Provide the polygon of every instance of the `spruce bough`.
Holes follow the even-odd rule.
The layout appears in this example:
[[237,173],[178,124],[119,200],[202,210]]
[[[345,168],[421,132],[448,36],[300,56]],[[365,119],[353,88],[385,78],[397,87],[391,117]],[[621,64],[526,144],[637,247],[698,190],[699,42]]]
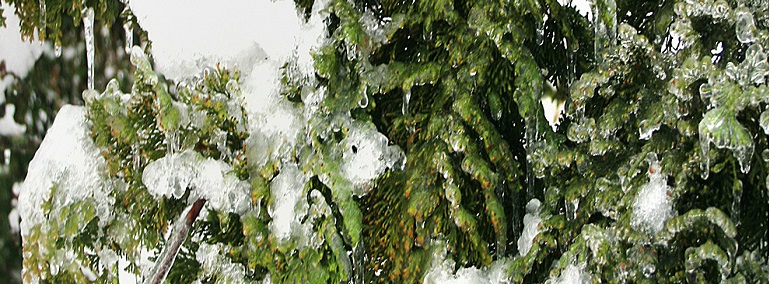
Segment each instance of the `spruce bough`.
[[[595,19],[587,19],[572,8],[550,0],[477,3],[473,1],[357,2],[335,0],[328,2],[328,40],[314,55],[316,79],[296,78],[287,64],[283,80],[285,99],[299,108],[311,103],[302,92],[323,89],[326,94],[317,106],[328,115],[316,114],[307,133],[310,138],[285,157],[299,166],[290,170],[279,159],[249,160],[249,123],[244,111],[228,102],[240,100],[239,72],[222,68],[208,69],[198,81],[177,85],[173,94],[142,53],[131,55],[136,71],[128,105],[114,82],[102,93],[84,92],[93,141],[104,153],[109,176],[126,187],[113,192],[115,221],[101,227],[87,200],[51,210],[78,213],[87,226],[62,237],[33,229],[25,238],[25,254],[41,238],[56,249],[73,248],[82,253],[76,257],[103,281],[115,278],[116,268],[103,268],[88,252],[108,248],[133,261],[141,245],[158,251],[164,246],[161,234],[186,206],[189,190],[176,197],[153,197],[142,182],[142,170],[151,162],[190,148],[201,158],[223,161],[237,180],[249,183],[250,209],[241,214],[213,209],[196,223],[168,275],[170,282],[224,281],[235,275],[253,281],[330,283],[344,281],[390,283],[419,283],[447,258],[454,272],[464,267],[502,267],[504,277],[518,283],[557,279],[578,267],[580,279],[595,282],[699,282],[711,279],[740,283],[767,282],[768,130],[768,10],[764,1],[596,1]],[[354,136],[351,129],[374,129],[404,153],[404,165],[393,165],[363,190],[341,174],[339,143]],[[273,188],[288,175],[301,185],[306,208],[300,226],[313,236],[310,243],[293,236],[286,240],[273,234],[270,207],[277,197]],[[24,260],[24,279],[78,280],[83,271],[75,268],[54,273],[47,269],[48,255],[34,254]],[[539,99],[547,95],[567,99],[566,115],[556,131],[547,125]],[[528,251],[518,249],[525,214],[537,214],[541,221]],[[233,267],[241,273],[208,267],[195,255],[213,250],[219,267]],[[201,124],[185,121],[190,109],[202,112]],[[650,203],[668,214],[649,219]],[[135,238],[120,238],[109,234],[114,226]],[[532,198],[542,202],[537,211],[524,210]],[[548,85],[555,85],[555,94],[548,94]]]

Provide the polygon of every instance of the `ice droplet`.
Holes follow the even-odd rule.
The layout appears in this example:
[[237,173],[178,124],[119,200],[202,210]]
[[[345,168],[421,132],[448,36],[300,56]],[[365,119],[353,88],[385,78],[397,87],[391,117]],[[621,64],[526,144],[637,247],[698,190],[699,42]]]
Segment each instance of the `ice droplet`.
[[358,102],[359,107],[361,108],[365,108],[368,106],[369,102],[369,98],[367,94],[365,93],[363,93],[362,97]]
[[760,121],[759,119],[760,124],[766,135],[770,135],[770,117],[768,114],[768,110],[766,109],[760,116]]
[[82,11],[83,16],[83,20],[85,39],[86,48],[87,56],[88,78],[88,89],[94,89],[94,33],[93,29],[94,17],[94,13],[93,8],[87,8]]
[[60,44],[59,43],[55,43],[54,46],[54,53],[55,57],[59,58],[60,57],[62,52],[62,48]]
[[748,8],[742,7],[735,10],[735,25],[736,37],[740,42],[745,44],[750,43],[756,40],[755,36],[756,29],[753,16],[752,15]]

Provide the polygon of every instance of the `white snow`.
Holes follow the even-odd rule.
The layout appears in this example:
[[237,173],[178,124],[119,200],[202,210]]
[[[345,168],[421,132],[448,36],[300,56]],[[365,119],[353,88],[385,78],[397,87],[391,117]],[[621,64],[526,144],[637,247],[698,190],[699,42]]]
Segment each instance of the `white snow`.
[[666,176],[662,174],[660,165],[652,153],[647,159],[650,163],[648,174],[650,180],[639,189],[633,204],[632,218],[631,222],[634,227],[638,229],[642,229],[649,233],[656,233],[662,229],[666,221],[674,215],[672,202],[669,194],[671,189],[666,183]]
[[592,283],[588,274],[583,271],[585,264],[578,266],[573,264],[569,264],[561,273],[559,277],[555,279],[550,279],[545,282],[551,284],[585,284]]
[[388,140],[386,136],[378,132],[373,124],[364,124],[359,127],[352,128],[345,139],[342,140],[340,144],[344,149],[341,168],[343,175],[355,185],[360,186],[367,183],[381,174],[388,168],[392,167],[404,159],[403,155],[397,147],[393,146],[388,146]]
[[423,280],[423,284],[496,284],[509,283],[507,276],[506,270],[510,263],[510,259],[500,259],[495,261],[487,268],[465,267],[458,269],[456,273],[453,272],[455,263],[451,258],[447,258],[446,244],[439,241],[434,241],[432,245],[441,247],[434,251],[431,267],[424,276]]
[[187,190],[191,191],[187,203],[192,203],[199,198],[203,198],[207,200],[206,206],[215,210],[243,214],[250,207],[249,183],[238,179],[232,172],[232,166],[222,161],[203,157],[198,153],[192,150],[187,150],[180,153],[173,153],[150,163],[146,166],[142,175],[142,181],[150,193],[157,198],[162,196],[170,198],[181,198]]
[[95,147],[89,135],[90,129],[85,120],[85,107],[65,105],[60,110],[29,166],[29,170],[19,196],[19,212],[22,220],[20,225],[22,236],[26,236],[34,225],[43,223],[45,219],[42,206],[45,201],[51,199],[51,188],[56,186],[56,194],[52,200],[57,207],[64,206],[76,201],[92,198],[96,206],[96,212],[100,219],[101,227],[111,219],[111,209],[114,199],[108,194],[111,190],[107,182],[106,163],[101,155],[101,151]]
[[523,232],[517,241],[519,251],[519,255],[523,256],[527,254],[530,250],[534,239],[539,233],[539,226],[542,220],[539,214],[541,202],[538,199],[534,198],[527,203],[526,208],[526,213],[523,220],[524,226]]
[[24,134],[26,130],[26,126],[17,123],[14,119],[15,109],[15,105],[11,104],[6,104],[5,109],[5,116],[0,119],[0,136],[16,136]]
[[308,179],[298,168],[295,163],[286,163],[281,166],[280,173],[273,180],[270,187],[271,193],[274,198],[273,202],[270,206],[268,211],[273,220],[271,221],[270,226],[272,232],[280,243],[290,237],[294,227],[298,228],[300,219],[304,217],[304,212],[307,212],[308,204],[304,200],[305,193],[304,186]]

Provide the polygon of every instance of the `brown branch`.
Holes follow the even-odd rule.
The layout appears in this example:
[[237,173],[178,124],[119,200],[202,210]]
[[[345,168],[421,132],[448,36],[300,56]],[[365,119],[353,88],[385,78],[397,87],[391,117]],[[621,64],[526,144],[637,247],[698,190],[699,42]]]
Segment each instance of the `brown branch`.
[[152,277],[146,280],[144,284],[159,284],[163,282],[167,276],[170,269],[171,268],[180,249],[187,237],[190,229],[195,220],[198,216],[202,208],[206,201],[205,199],[198,199],[189,210],[183,220],[181,218],[175,223],[170,236],[169,237],[170,244],[165,248],[157,260],[152,272]]

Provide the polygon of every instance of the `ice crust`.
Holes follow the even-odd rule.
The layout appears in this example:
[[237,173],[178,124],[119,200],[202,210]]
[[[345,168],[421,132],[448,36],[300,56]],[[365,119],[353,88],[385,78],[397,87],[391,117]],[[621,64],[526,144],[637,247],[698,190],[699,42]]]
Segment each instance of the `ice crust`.
[[232,166],[222,161],[202,157],[198,152],[187,150],[180,153],[174,153],[149,163],[145,168],[142,175],[142,181],[152,195],[157,198],[163,197],[179,199],[189,190],[188,203],[193,203],[196,199],[202,198],[207,200],[206,206],[215,210],[243,214],[250,207],[249,186],[248,182],[238,179],[232,171]]
[[[100,150],[96,148],[88,134],[91,130],[85,119],[86,112],[84,107],[65,105],[59,111],[53,124],[47,133],[38,150],[29,165],[29,170],[19,196],[19,212],[22,220],[20,225],[22,236],[28,235],[32,227],[45,222],[43,203],[50,199],[55,208],[67,205],[80,200],[92,199],[96,206],[96,212],[100,219],[99,223],[102,227],[112,218],[111,208],[114,203],[114,198],[110,196],[111,185],[107,178],[106,163]],[[56,187],[56,194],[51,196],[52,187]]]

